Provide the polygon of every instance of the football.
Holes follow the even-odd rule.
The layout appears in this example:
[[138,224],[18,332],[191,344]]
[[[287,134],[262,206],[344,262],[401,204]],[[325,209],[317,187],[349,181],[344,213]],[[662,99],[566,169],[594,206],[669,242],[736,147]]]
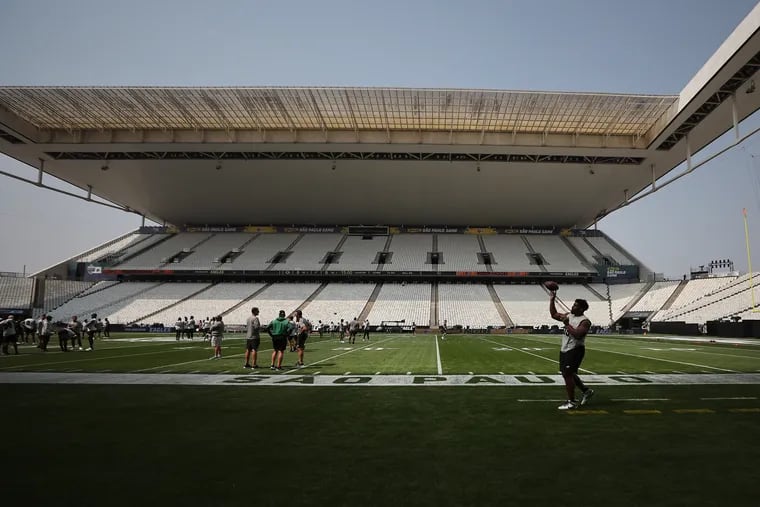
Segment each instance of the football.
[[546,289],[553,292],[558,290],[559,286],[556,282],[552,281],[548,281],[544,282],[544,287],[545,285]]

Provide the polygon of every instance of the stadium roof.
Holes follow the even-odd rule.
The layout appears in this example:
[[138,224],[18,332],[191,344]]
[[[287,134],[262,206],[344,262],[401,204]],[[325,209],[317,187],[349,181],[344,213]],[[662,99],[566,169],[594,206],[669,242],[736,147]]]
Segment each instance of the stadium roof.
[[9,87],[0,89],[0,102],[10,111],[40,130],[162,129],[167,130],[198,129],[307,130],[342,130],[495,132],[589,134],[642,137],[677,100],[677,96],[664,96],[482,90],[369,88],[137,88]]
[[661,186],[661,178],[685,161],[692,168],[692,156],[733,127],[740,138],[739,123],[760,108],[760,92],[755,91],[756,73],[760,66],[760,4],[749,14],[677,96],[477,90],[370,88],[228,88],[0,87],[0,151],[39,169],[38,185],[48,173],[81,188],[88,198],[95,195],[159,222],[177,224],[296,224],[541,225],[586,227],[641,192]]

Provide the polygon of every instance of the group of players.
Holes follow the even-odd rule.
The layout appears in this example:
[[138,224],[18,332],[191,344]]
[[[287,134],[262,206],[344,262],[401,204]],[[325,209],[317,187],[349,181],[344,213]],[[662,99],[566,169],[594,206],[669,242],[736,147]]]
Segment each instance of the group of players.
[[297,353],[296,368],[304,368],[304,356],[306,341],[313,330],[319,332],[321,337],[324,332],[330,332],[332,337],[337,332],[340,342],[354,343],[359,330],[363,330],[362,340],[369,341],[369,319],[361,323],[356,317],[351,321],[341,319],[340,323],[336,324],[332,322],[328,325],[319,321],[316,327],[304,316],[301,310],[296,310],[289,315],[283,310],[279,310],[278,317],[273,320],[266,326],[262,325],[259,315],[260,311],[258,307],[252,307],[251,316],[247,319],[246,326],[245,361],[243,367],[247,369],[258,369],[258,351],[261,341],[261,332],[265,330],[271,336],[273,349],[269,368],[274,371],[281,371],[286,348]]
[[243,367],[247,369],[258,369],[258,351],[261,341],[260,337],[262,330],[266,330],[272,340],[273,348],[271,358],[270,369],[274,371],[282,371],[282,365],[285,350],[289,345],[291,352],[296,351],[298,358],[295,366],[299,368],[304,367],[304,354],[306,342],[313,327],[310,321],[304,317],[301,310],[296,310],[286,317],[286,313],[283,309],[278,312],[278,317],[271,321],[266,327],[262,326],[259,316],[259,307],[253,307],[251,311],[252,315],[247,319],[246,328],[245,361]]
[[[69,322],[53,321],[52,315],[42,314],[38,319],[28,318],[22,321],[11,315],[0,322],[3,340],[2,347],[2,353],[8,356],[11,344],[13,346],[15,354],[18,354],[18,343],[21,338],[27,344],[35,344],[41,351],[46,351],[52,335],[57,335],[61,351],[67,352],[71,341],[71,350],[88,351],[94,350],[94,342],[96,337],[109,336],[110,324],[107,318],[104,320],[97,318],[97,314],[93,313],[90,319],[85,319],[84,323],[78,320],[78,316],[73,316]],[[82,336],[86,334],[90,348],[82,349]]]

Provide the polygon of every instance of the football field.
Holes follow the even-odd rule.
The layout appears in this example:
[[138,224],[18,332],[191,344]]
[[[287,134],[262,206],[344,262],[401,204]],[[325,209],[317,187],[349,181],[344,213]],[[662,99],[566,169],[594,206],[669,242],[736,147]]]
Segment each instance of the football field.
[[445,341],[434,335],[373,335],[369,342],[341,343],[335,337],[312,335],[306,345],[305,368],[295,368],[295,353],[286,352],[283,372],[270,371],[271,342],[262,338],[258,370],[243,370],[243,340],[232,335],[225,339],[222,360],[213,360],[209,343],[174,340],[173,336],[124,334],[96,342],[94,351],[60,352],[54,340],[46,354],[31,346],[21,346],[19,356],[0,356],[0,375],[10,431],[3,445],[5,465],[17,471],[3,493],[14,505],[78,504],[227,505],[554,505],[579,502],[588,505],[756,505],[756,465],[760,456],[760,345],[755,341],[738,343],[652,337],[589,336],[581,375],[597,393],[589,404],[575,411],[557,411],[565,395],[557,364],[560,335],[449,335]]

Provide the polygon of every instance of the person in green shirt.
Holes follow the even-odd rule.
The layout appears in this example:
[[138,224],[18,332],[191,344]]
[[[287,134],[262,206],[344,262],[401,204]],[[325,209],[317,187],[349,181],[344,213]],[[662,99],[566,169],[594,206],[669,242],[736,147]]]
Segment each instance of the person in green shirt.
[[287,318],[284,310],[280,310],[277,318],[271,321],[268,327],[268,332],[272,338],[273,348],[270,370],[282,371],[282,362],[284,353],[292,327],[294,326],[293,322]]

